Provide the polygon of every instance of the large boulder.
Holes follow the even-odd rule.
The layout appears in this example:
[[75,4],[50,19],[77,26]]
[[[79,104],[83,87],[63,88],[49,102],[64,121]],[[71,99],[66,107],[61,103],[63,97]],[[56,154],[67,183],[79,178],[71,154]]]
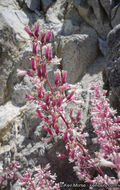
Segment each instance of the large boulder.
[[110,98],[111,102],[114,106],[119,107],[120,97],[120,25],[119,23],[113,30],[112,29],[108,35],[107,40],[107,46],[108,50],[107,55],[107,66],[103,74],[104,78],[105,86],[110,92]]
[[[79,0],[72,0],[74,5],[77,9],[80,15],[83,19],[86,22],[95,29],[102,38],[105,38],[110,30],[111,28],[110,23],[110,19],[109,10],[111,5],[111,1],[104,1],[104,3],[103,5],[103,1],[95,0],[89,0],[85,1]],[[107,13],[106,11],[107,8]]]
[[76,34],[65,37],[61,37],[59,40],[57,51],[59,57],[62,57],[62,68],[63,70],[67,70],[68,74],[68,82],[70,83],[74,83],[78,81],[85,71],[86,67],[92,63],[95,59],[97,55],[98,49],[97,37],[95,33],[91,34]]
[[[24,27],[29,21],[26,14],[23,11],[14,9],[9,9],[2,7],[1,6],[0,17],[0,24],[1,22],[0,29],[0,73],[1,71],[0,80],[0,104],[4,103],[7,99],[9,94],[10,88],[10,79],[13,72],[16,66],[20,60],[21,53],[20,52],[24,49],[26,42],[27,38],[28,40],[29,38],[25,31],[24,32]],[[18,58],[19,56],[19,60]]]

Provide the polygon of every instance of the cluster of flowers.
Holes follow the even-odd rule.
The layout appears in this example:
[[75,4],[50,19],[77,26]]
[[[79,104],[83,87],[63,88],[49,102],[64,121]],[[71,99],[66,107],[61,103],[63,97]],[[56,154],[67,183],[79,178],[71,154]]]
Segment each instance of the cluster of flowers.
[[[31,171],[29,168],[23,176],[20,176],[19,171],[20,166],[18,162],[17,161],[13,161],[5,170],[0,171],[0,184],[2,184],[4,182],[13,181],[17,180],[17,186],[21,187],[21,189],[26,190],[37,190],[41,189],[48,190],[59,190],[59,184],[55,183],[56,178],[56,174],[52,175],[49,170],[50,169],[50,165],[48,163],[45,168],[41,168],[41,166],[37,166],[37,167],[33,169],[35,170],[31,172]],[[31,174],[32,173],[34,174]]]
[[[51,63],[55,64],[59,64],[59,59],[53,57],[52,52],[52,48],[48,44],[50,41],[52,35],[52,31],[39,31],[39,24],[35,23],[34,32],[31,31],[29,27],[25,28],[26,32],[28,33],[32,40],[33,52],[31,56],[31,70],[24,71],[18,70],[18,76],[27,75],[31,78],[34,83],[37,90],[37,96],[33,96],[29,94],[25,95],[27,99],[36,101],[37,104],[36,115],[42,119],[43,123],[42,128],[46,130],[50,134],[50,139],[58,136],[62,137],[66,145],[67,155],[61,155],[58,151],[56,154],[59,158],[63,158],[68,157],[69,161],[75,163],[74,169],[79,179],[89,183],[110,184],[118,184],[120,181],[120,165],[119,142],[120,133],[119,130],[119,125],[120,118],[115,116],[115,112],[111,109],[105,97],[105,92],[103,93],[103,97],[100,96],[99,87],[94,85],[94,93],[92,96],[92,102],[93,106],[92,111],[92,123],[94,128],[97,135],[96,142],[100,144],[100,152],[96,154],[96,158],[91,157],[88,152],[86,148],[86,138],[88,134],[83,132],[83,129],[80,122],[81,118],[81,111],[77,109],[77,114],[74,116],[72,107],[69,111],[69,115],[65,113],[65,109],[66,103],[71,102],[75,103],[76,96],[74,90],[72,90],[72,86],[66,82],[67,72],[63,70],[59,70],[55,71],[54,76],[54,86],[49,81],[47,70],[47,66]],[[54,177],[50,175],[50,172],[45,172],[49,169],[49,164],[43,171],[39,165],[39,173],[32,178],[29,169],[24,175],[21,179],[23,185],[28,189],[37,189],[35,185],[36,184],[43,189],[59,189],[59,184],[54,184]],[[102,169],[103,166],[113,168],[117,174],[117,178],[107,176]],[[91,173],[91,168],[94,168],[98,173],[98,177],[93,177]],[[46,82],[49,86],[49,90],[47,90],[43,87]],[[68,90],[71,89],[70,93],[66,95],[66,90]],[[53,180],[48,181],[46,175]],[[47,187],[48,183],[51,187]]]

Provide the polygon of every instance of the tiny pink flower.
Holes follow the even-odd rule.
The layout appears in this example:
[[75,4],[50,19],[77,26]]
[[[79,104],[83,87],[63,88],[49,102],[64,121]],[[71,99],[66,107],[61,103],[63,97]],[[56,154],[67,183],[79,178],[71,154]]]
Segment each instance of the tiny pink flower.
[[37,68],[37,74],[40,79],[41,79],[42,75],[41,68],[40,64]]
[[67,98],[68,101],[70,101],[76,98],[75,93],[74,95],[74,91],[73,90]]
[[58,70],[54,72],[54,81],[56,86],[58,86],[60,84],[61,80],[61,74],[59,70]]
[[43,79],[46,75],[46,64],[44,64],[41,66],[42,74],[41,72]]
[[36,100],[36,98],[28,94],[26,94],[26,98],[30,100]]
[[38,97],[41,98],[44,96],[44,90],[41,86],[38,90]]
[[39,45],[35,42],[33,42],[33,54],[36,55],[37,53],[37,45]]
[[81,111],[79,110],[77,114],[76,119],[78,121],[80,121],[81,117]]
[[45,118],[44,114],[42,114],[42,113],[38,108],[36,111],[36,115],[42,119]]
[[34,58],[31,58],[31,66],[34,71],[36,71],[36,62]]
[[52,51],[51,47],[47,46],[45,49],[45,56],[48,61],[51,61],[52,59]]
[[66,82],[67,75],[67,71],[62,70],[62,84],[65,84]]
[[17,76],[24,76],[28,73],[26,72],[28,71],[17,69]]
[[29,70],[27,70],[27,74],[29,77],[33,77],[33,73]]
[[45,42],[46,31],[40,31],[41,40],[40,38],[40,40],[43,45]]
[[50,31],[47,32],[46,42],[47,44],[50,40],[52,35],[52,32]]
[[49,93],[48,91],[45,95],[45,101],[47,106],[51,105],[50,104],[50,100]]
[[30,35],[28,36],[34,37],[34,34],[33,34],[28,26],[27,26],[23,29]]
[[35,24],[34,32],[36,37],[38,38],[39,36],[39,25],[40,24],[36,23]]

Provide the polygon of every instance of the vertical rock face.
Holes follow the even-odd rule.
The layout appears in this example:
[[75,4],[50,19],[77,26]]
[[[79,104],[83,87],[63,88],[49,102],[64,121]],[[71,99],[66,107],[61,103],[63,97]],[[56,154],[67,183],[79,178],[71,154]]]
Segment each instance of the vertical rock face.
[[119,106],[120,98],[120,25],[119,23],[113,30],[112,29],[108,35],[107,42],[108,51],[107,54],[107,66],[105,70],[104,77],[105,85],[110,88],[109,89],[111,94],[111,103],[114,103],[114,105],[118,105],[117,107]]
[[111,13],[111,22],[113,27],[119,24],[120,24],[120,3],[114,7]]
[[62,57],[62,66],[63,70],[67,70],[68,72],[68,76],[70,76],[70,78],[68,78],[68,82],[70,83],[74,83],[78,81],[80,77],[81,76],[82,76],[87,66],[92,63],[95,59],[97,55],[98,50],[97,37],[95,34],[91,35],[81,35],[75,34],[71,36],[70,36],[60,39],[60,44],[58,48],[59,56]]

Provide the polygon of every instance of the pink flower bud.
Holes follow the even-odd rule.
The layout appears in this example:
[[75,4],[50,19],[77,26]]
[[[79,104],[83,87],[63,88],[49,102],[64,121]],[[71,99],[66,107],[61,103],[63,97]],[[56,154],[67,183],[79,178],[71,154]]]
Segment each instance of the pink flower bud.
[[52,51],[51,47],[47,46],[45,49],[45,56],[48,61],[51,61],[52,59]]
[[37,23],[35,23],[34,33],[37,38],[39,37],[39,24]]
[[71,92],[71,93],[67,98],[68,101],[70,101],[76,98],[74,92],[75,91]]
[[60,84],[61,80],[61,75],[59,70],[58,70],[54,72],[54,77],[55,85],[58,86]]
[[36,71],[36,62],[34,58],[31,58],[31,65],[33,70]]
[[59,97],[57,102],[57,106],[60,107],[62,103],[62,98]]
[[48,91],[45,95],[45,101],[48,107],[50,104],[50,102],[49,93]]
[[33,77],[33,73],[29,70],[27,70],[27,74],[29,77]]
[[40,40],[43,45],[45,43],[45,39],[46,33],[45,31],[40,31],[41,36],[41,40]]
[[39,45],[35,42],[33,42],[33,54],[36,55],[37,53],[37,45]]
[[43,79],[46,75],[46,65],[45,64],[41,66],[42,74]]
[[79,110],[77,114],[76,119],[78,121],[80,121],[81,117],[81,111]]
[[64,140],[66,144],[68,141],[67,132],[65,132],[64,135]]
[[28,26],[27,26],[23,29],[30,35],[28,36],[34,37],[34,34],[33,34]]
[[62,84],[65,84],[66,82],[67,75],[67,71],[62,70]]
[[36,100],[36,98],[28,94],[26,94],[26,98],[30,100]]
[[46,106],[45,105],[41,105],[41,108],[46,111],[48,110]]
[[56,104],[56,100],[54,98],[52,101],[52,106],[54,107]]
[[41,86],[38,90],[38,97],[41,98],[44,96],[44,90]]
[[47,44],[50,40],[52,35],[52,32],[50,31],[47,32],[46,42]]
[[44,114],[43,115],[39,109],[36,110],[36,115],[42,119],[45,117]]
[[40,64],[37,68],[37,74],[40,79],[41,79],[42,75],[41,71],[41,67]]

